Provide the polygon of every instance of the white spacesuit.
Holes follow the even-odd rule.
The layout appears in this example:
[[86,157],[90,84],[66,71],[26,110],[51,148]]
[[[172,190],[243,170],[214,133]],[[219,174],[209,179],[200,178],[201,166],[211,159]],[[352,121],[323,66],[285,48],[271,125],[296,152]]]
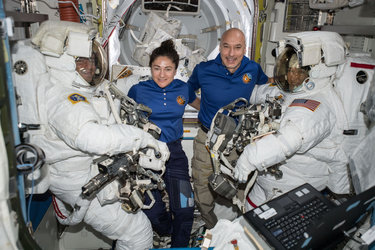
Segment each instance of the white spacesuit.
[[363,106],[366,121],[369,125],[369,129],[366,134],[366,135],[356,148],[352,152],[349,163],[350,168],[351,172],[353,185],[355,190],[357,194],[362,192],[370,188],[375,185],[374,181],[375,175],[375,169],[372,164],[375,162],[375,78],[373,78],[368,94]]
[[[340,144],[343,140],[343,132],[347,125],[342,103],[334,90],[332,85],[338,66],[345,62],[346,48],[342,39],[337,33],[329,32],[303,32],[290,35],[279,43],[277,59],[274,78],[279,87],[285,92],[284,97],[283,112],[280,122],[280,128],[276,134],[266,136],[247,146],[237,162],[234,173],[235,178],[242,182],[246,181],[250,172],[258,169],[259,173],[255,184],[249,194],[246,208],[250,209],[263,203],[306,182],[321,190],[327,187],[335,193],[342,194],[349,193],[350,189],[347,167],[348,158]],[[266,169],[272,166],[277,166],[282,172],[282,178],[277,178]],[[253,102],[258,98],[252,97]]]
[[[58,220],[64,224],[73,225],[83,221],[112,240],[117,240],[116,249],[148,249],[152,247],[152,227],[145,214],[141,211],[133,214],[125,212],[121,207],[121,203],[116,200],[116,194],[110,185],[105,188],[92,200],[84,199],[80,196],[83,186],[94,176],[99,172],[92,165],[93,158],[106,154],[111,155],[136,150],[148,146],[152,146],[161,152],[164,158],[168,158],[169,152],[165,144],[156,140],[149,134],[136,127],[122,124],[116,124],[105,98],[96,96],[97,86],[101,83],[106,72],[106,65],[100,53],[104,53],[93,39],[95,32],[88,26],[81,24],[66,22],[44,22],[32,41],[44,55],[48,73],[44,74],[38,82],[37,93],[37,100],[42,132],[34,136],[33,141],[44,150],[50,173],[50,184],[49,188],[57,199],[53,199],[53,203]],[[69,204],[73,211],[70,215],[62,202]]]

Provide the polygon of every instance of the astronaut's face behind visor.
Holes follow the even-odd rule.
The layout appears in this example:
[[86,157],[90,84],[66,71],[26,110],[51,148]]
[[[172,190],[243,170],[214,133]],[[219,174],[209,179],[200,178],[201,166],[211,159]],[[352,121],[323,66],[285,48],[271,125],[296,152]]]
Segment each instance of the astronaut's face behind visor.
[[93,56],[89,58],[81,57],[77,57],[76,60],[76,70],[81,76],[84,80],[90,84],[94,81],[93,80],[95,74],[96,68],[95,57],[93,54]]
[[285,50],[280,54],[276,60],[276,65],[274,69],[274,78],[279,88],[286,92],[293,93],[301,91],[301,88],[304,82],[308,80],[310,67],[309,66],[301,67],[297,54],[293,47],[287,46]]
[[76,65],[76,72],[78,72],[83,79],[93,87],[99,86],[103,81],[106,75],[108,67],[107,56],[104,50],[98,42],[95,40],[93,40],[92,54],[90,58],[84,57],[76,57],[75,61]]

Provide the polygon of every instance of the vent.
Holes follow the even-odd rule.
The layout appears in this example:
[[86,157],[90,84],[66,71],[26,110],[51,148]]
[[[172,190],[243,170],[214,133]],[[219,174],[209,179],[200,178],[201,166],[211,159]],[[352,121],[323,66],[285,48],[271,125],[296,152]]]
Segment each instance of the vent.
[[169,13],[187,14],[192,15],[198,14],[200,9],[200,0],[142,0],[142,10],[145,12],[153,11],[160,12],[166,12],[169,8]]

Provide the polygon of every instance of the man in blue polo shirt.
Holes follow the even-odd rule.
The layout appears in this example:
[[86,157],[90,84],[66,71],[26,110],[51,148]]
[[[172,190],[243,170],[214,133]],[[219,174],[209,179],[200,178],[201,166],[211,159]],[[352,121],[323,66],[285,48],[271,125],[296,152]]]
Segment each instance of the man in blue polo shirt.
[[[198,118],[201,124],[201,126],[195,139],[193,148],[194,154],[192,161],[192,173],[194,184],[194,197],[207,228],[211,228],[215,226],[217,218],[213,211],[214,208],[215,196],[214,192],[209,188],[208,177],[213,173],[210,156],[205,147],[205,142],[207,138],[207,133],[211,125],[212,120],[218,110],[222,107],[241,97],[245,98],[249,100],[252,92],[256,84],[266,84],[269,79],[262,70],[259,64],[244,56],[246,52],[246,46],[244,33],[240,30],[236,28],[231,28],[223,33],[221,40],[219,49],[220,53],[214,60],[203,62],[196,66],[188,82],[189,86],[189,104],[199,110]],[[201,99],[196,97],[195,91],[201,88]]]

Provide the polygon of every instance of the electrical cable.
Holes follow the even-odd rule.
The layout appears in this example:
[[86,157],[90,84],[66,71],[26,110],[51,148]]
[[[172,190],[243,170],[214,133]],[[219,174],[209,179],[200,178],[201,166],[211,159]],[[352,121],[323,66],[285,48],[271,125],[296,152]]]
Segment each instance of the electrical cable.
[[16,149],[16,154],[17,170],[24,174],[28,174],[32,171],[39,169],[44,164],[45,160],[45,155],[42,149],[37,146],[30,144],[23,143],[16,146],[15,151]]
[[32,176],[31,175],[32,180],[31,185],[31,190],[28,202],[27,211],[27,216],[26,225],[30,228],[32,228],[30,212],[31,210],[31,204],[33,196],[34,186],[34,166],[32,166],[31,174]]
[[45,161],[45,155],[42,149],[34,145],[30,144],[21,144],[16,146],[15,151],[16,149],[16,154],[17,170],[21,173],[20,176],[26,175],[31,173],[31,190],[28,202],[26,206],[26,210],[27,210],[25,218],[26,225],[31,231],[32,227],[31,216],[30,217],[31,209],[31,204],[33,196],[34,188],[34,171],[42,167]]

